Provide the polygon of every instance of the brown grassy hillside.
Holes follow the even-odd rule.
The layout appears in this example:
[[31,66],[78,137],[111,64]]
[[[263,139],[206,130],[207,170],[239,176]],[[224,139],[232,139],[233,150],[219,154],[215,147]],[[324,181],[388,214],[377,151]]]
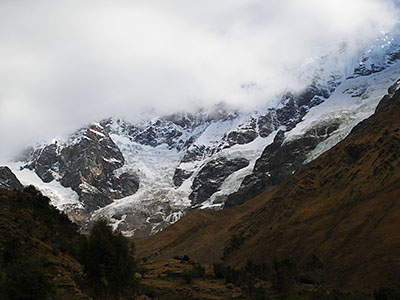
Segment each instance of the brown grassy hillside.
[[323,264],[322,280],[332,287],[368,290],[381,286],[390,286],[398,289],[400,281],[400,91],[391,97],[387,97],[380,107],[379,112],[359,124],[346,139],[314,161],[304,166],[288,180],[274,189],[251,200],[239,207],[218,212],[194,210],[174,225],[154,236],[136,241],[139,256],[163,258],[186,254],[203,263],[223,261],[234,266],[242,266],[248,258],[257,263],[263,262],[271,264],[274,258],[281,259],[290,257],[301,266],[312,257],[318,257]]

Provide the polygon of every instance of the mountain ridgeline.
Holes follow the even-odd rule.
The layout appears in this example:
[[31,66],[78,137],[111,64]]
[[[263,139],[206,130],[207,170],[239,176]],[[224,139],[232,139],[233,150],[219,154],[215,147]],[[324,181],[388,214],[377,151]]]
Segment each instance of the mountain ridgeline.
[[358,63],[345,67],[352,71],[345,72],[331,63],[347,53],[341,48],[315,61],[319,68],[310,73],[304,70],[308,83],[302,91],[284,91],[273,101],[249,112],[231,109],[223,104],[189,113],[183,112],[133,123],[117,118],[112,118],[90,124],[74,133],[28,149],[18,162],[12,162],[9,166],[23,184],[34,184],[45,194],[50,197],[53,204],[86,229],[97,219],[106,218],[126,236],[147,236],[164,229],[178,220],[189,211],[196,208],[218,210],[239,205],[283,182],[305,164],[311,161],[346,137],[354,126],[372,114],[389,87],[398,79],[400,72],[400,43],[394,40],[383,39],[364,53]]
[[302,167],[286,181],[240,206],[220,211],[193,210],[175,224],[154,236],[137,240],[139,255],[152,260],[166,259],[175,255],[187,255],[203,263],[223,263],[237,268],[245,265],[250,258],[254,264],[272,266],[274,262],[290,259],[303,272],[311,261],[318,261],[319,267],[311,272],[310,280],[332,288],[342,288],[364,290],[385,286],[399,290],[400,274],[400,216],[400,90],[398,84],[393,86],[379,104],[374,115],[357,125],[345,139],[318,158]]
[[301,90],[286,89],[251,110],[232,108],[223,103],[189,112],[182,111],[174,114],[148,117],[138,121],[110,118],[91,123],[68,135],[60,136],[26,150],[13,161],[5,163],[23,185],[33,184],[43,193],[51,199],[51,204],[67,214],[86,231],[95,220],[104,218],[126,236],[139,237],[147,236],[165,229],[193,209],[208,209],[219,210],[239,205],[283,182],[307,163],[313,160],[345,138],[358,123],[372,115],[379,102],[400,76],[400,34],[394,31],[384,35],[355,56],[345,44],[340,43],[332,47],[328,54],[314,58],[312,63],[304,64],[298,71],[297,75],[304,84]]

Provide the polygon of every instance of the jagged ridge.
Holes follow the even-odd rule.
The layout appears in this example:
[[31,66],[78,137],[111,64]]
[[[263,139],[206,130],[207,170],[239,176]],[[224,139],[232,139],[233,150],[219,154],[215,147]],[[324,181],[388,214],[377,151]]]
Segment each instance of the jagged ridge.
[[[328,66],[332,63],[326,56],[317,62],[321,66],[316,73],[308,74],[310,85],[300,93],[284,92],[275,106],[262,107],[257,111],[246,113],[232,110],[222,105],[195,113],[183,113],[161,117],[135,124],[118,119],[109,119],[90,125],[70,136],[36,148],[30,154],[22,165],[26,170],[19,171],[20,164],[13,165],[13,170],[24,184],[31,183],[32,175],[25,177],[27,168],[33,171],[41,178],[35,182],[53,199],[53,204],[70,214],[75,220],[85,223],[101,217],[106,217],[125,234],[138,236],[152,234],[177,221],[181,216],[194,207],[220,209],[226,206],[234,206],[280,183],[306,163],[317,157],[345,137],[356,124],[373,113],[375,107],[387,88],[396,80],[399,72],[398,57],[399,47],[392,39],[388,45],[386,40],[383,48],[377,46],[362,58],[361,64],[349,67],[353,71],[347,73]],[[66,194],[75,201],[65,201],[61,190],[69,187],[74,190]],[[224,170],[223,174],[214,174],[217,169]],[[343,49],[339,50],[335,55],[342,55]],[[333,55],[332,61],[339,59]]]

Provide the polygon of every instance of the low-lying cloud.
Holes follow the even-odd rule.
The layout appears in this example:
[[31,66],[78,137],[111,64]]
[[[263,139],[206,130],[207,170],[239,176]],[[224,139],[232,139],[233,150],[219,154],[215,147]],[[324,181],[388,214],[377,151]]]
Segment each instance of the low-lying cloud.
[[374,40],[383,31],[390,31],[397,21],[397,3],[390,0],[287,0],[283,1],[265,0],[223,0],[215,1],[153,0],[143,1],[113,0],[73,0],[65,1],[43,0],[1,0],[0,8],[0,137],[3,151],[67,131],[89,122],[110,116],[135,117],[145,110],[152,110],[156,113],[166,113],[224,102],[235,107],[249,109],[273,100],[278,93],[287,88],[300,89],[303,83],[298,78],[296,71],[308,59],[327,51],[340,41],[348,41],[349,55],[354,55],[362,47]]

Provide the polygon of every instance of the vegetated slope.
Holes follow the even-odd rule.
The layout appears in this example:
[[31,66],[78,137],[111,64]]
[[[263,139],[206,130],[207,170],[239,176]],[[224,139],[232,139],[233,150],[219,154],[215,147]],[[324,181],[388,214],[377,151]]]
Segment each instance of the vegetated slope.
[[282,259],[290,257],[300,266],[312,257],[318,257],[323,264],[319,280],[334,288],[348,288],[368,290],[381,286],[389,286],[399,290],[400,274],[400,107],[400,91],[395,84],[379,105],[375,114],[355,127],[347,138],[312,162],[304,166],[286,181],[274,189],[255,198],[238,207],[217,212],[205,211],[193,211],[175,224],[164,231],[148,238],[137,240],[137,248],[139,256],[147,256],[160,258],[186,254],[203,263],[210,263],[222,260],[226,263],[235,266],[244,265],[249,258],[256,263],[270,263],[275,259]]
[[[40,295],[44,297],[50,292],[55,299],[91,299],[82,293],[77,284],[77,280],[82,280],[83,276],[81,265],[72,257],[75,248],[81,238],[77,232],[78,226],[70,222],[67,216],[58,212],[56,208],[52,207],[48,204],[49,199],[43,196],[32,187],[28,187],[22,191],[12,191],[0,188],[0,285],[5,284],[8,292],[12,294],[11,289],[16,288],[15,298],[29,295],[34,299]],[[25,284],[30,285],[23,290],[17,288]],[[7,293],[1,288],[6,295],[0,293],[0,297],[7,297]],[[41,278],[40,283],[36,278]]]
[[28,186],[21,191],[12,191],[0,188],[0,299],[9,300],[21,299],[38,300],[47,300],[136,299],[140,288],[135,277],[136,265],[134,258],[134,247],[128,240],[119,233],[114,231],[104,220],[95,223],[88,237],[81,235],[78,231],[78,225],[71,222],[65,214],[61,213],[49,204],[50,199],[44,196],[32,186]]

